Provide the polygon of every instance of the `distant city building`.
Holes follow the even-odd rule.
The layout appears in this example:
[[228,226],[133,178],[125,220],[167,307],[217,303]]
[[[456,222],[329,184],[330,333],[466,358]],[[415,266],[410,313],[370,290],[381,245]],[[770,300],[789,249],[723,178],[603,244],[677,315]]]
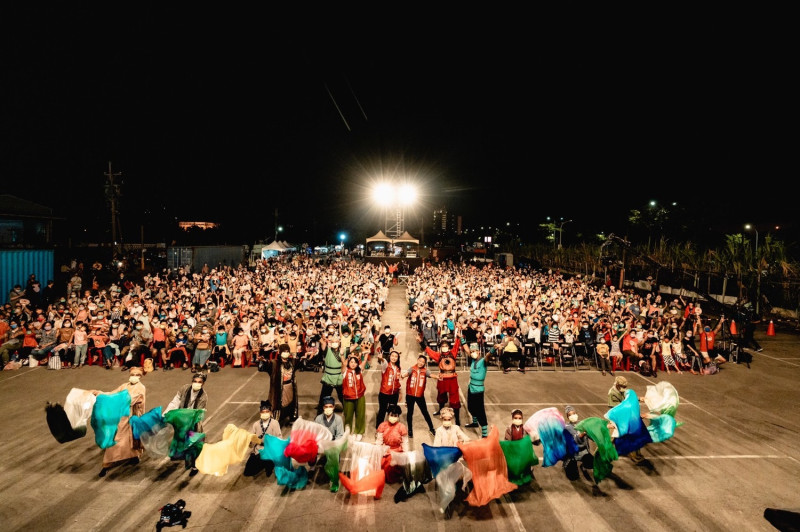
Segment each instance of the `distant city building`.
[[433,229],[434,235],[441,239],[445,239],[461,233],[461,218],[454,215],[446,210],[443,206],[442,208],[435,210],[433,214]]
[[178,224],[180,229],[186,231],[191,228],[196,227],[202,229],[212,229],[217,227],[217,224],[212,222],[194,221],[180,221]]

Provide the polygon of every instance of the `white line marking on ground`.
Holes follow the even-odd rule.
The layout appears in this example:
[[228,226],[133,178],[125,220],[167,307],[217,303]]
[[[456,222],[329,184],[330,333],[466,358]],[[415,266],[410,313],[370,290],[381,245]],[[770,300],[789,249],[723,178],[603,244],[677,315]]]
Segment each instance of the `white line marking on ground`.
[[654,460],[696,460],[719,459],[786,459],[788,455],[704,455],[689,455],[685,456],[675,455],[669,456],[651,456],[647,459]]
[[[226,400],[221,403],[214,413],[205,418],[204,422],[207,423],[219,412],[224,405],[229,404],[246,404],[244,403],[235,403],[230,400],[259,373],[254,373],[233,392],[230,395]],[[260,404],[260,402],[254,402],[252,403],[246,403],[249,404]]]
[[[20,374],[9,377],[5,379],[3,379],[4,381],[11,380],[11,379],[19,377],[26,374],[31,373],[28,371],[24,372],[21,372]],[[27,368],[30,369],[39,369],[39,367],[35,368]]]
[[[517,526],[517,529],[521,532],[527,531],[523,524],[520,516],[512,500],[507,495],[503,495],[503,499],[506,505],[510,510],[512,516]],[[465,425],[468,420],[466,416],[467,408],[466,410],[467,402],[466,398],[463,393],[459,385],[459,396],[461,401],[462,407],[465,411],[465,417],[464,419]],[[491,403],[490,406],[498,405],[500,403]],[[542,459],[540,459],[541,464]],[[486,406],[485,402],[484,406]]]

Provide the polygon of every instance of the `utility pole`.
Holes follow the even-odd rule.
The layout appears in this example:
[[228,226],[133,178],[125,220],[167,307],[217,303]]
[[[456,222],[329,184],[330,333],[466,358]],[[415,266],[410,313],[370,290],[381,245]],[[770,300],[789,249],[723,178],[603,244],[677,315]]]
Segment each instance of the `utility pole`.
[[278,209],[276,206],[274,213],[274,241],[277,242],[278,228]]
[[[120,185],[114,182],[114,178],[122,175],[122,172],[112,172],[112,164],[109,160],[108,165],[108,172],[104,174],[109,180],[105,186],[105,195],[110,204],[111,216],[112,242],[114,259],[118,255],[121,244],[117,240],[118,221],[117,216],[118,211],[117,202],[119,197],[121,196]],[[120,232],[120,241],[121,239],[121,230]]]

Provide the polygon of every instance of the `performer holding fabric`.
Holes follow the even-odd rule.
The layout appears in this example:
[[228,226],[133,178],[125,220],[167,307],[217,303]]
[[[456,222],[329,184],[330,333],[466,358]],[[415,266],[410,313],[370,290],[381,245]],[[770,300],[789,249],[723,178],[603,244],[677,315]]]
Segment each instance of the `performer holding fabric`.
[[264,447],[263,442],[265,435],[271,435],[279,439],[282,436],[279,422],[272,417],[272,407],[270,401],[260,401],[259,419],[253,423],[251,431],[261,439],[262,443],[255,445],[245,465],[243,476],[254,477],[261,471],[265,471],[267,477],[271,476],[274,469],[274,463],[269,460],[263,460],[259,454]]
[[460,347],[460,331],[456,329],[456,337],[455,344],[451,350],[448,341],[444,340],[440,343],[440,349],[438,352],[426,346],[425,353],[438,364],[440,372],[437,378],[437,402],[440,409],[433,414],[438,416],[443,407],[449,402],[450,407],[453,409],[456,425],[460,425],[460,403],[458,383],[456,372],[456,360]]
[[[180,409],[193,409],[206,410],[208,397],[203,388],[207,377],[206,373],[194,373],[190,384],[183,385],[163,412],[165,414],[171,410]],[[185,456],[187,468],[190,469],[190,477],[195,475],[199,472],[195,466],[196,456],[192,453]],[[193,431],[199,433],[204,433],[202,420],[195,424]]]
[[102,467],[98,475],[103,478],[111,468],[126,463],[133,465],[138,464],[143,450],[141,443],[133,438],[133,434],[129,421],[131,415],[142,416],[145,412],[146,388],[140,381],[144,374],[142,367],[133,367],[130,371],[128,381],[110,392],[92,391],[95,396],[103,394],[114,394],[126,389],[130,395],[130,411],[128,415],[121,418],[118,424],[116,434],[114,438],[115,444],[105,449]]
[[402,480],[403,476],[403,468],[391,464],[392,457],[392,453],[409,452],[408,430],[406,426],[398,420],[401,413],[401,409],[397,404],[388,405],[387,414],[387,420],[381,423],[377,429],[376,444],[380,446],[385,445],[387,448],[382,460],[382,468],[386,474],[385,479],[387,483],[393,483]]

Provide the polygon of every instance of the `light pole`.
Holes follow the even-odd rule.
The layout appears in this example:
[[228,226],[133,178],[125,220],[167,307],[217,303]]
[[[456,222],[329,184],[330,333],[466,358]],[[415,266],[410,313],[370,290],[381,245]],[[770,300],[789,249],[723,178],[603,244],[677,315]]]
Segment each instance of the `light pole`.
[[562,244],[563,226],[567,223],[568,223],[572,222],[571,218],[570,220],[564,221],[561,222],[559,229],[558,249],[562,249]]
[[343,256],[344,254],[344,243],[346,236],[346,234],[341,232],[339,236],[341,245],[340,246],[340,250]]
[[760,285],[761,273],[760,262],[758,256],[758,232],[756,228],[750,224],[746,224],[744,229],[748,230],[752,229],[755,233],[755,249],[754,254],[756,263],[757,277],[757,289],[756,312],[757,316],[760,316]]

